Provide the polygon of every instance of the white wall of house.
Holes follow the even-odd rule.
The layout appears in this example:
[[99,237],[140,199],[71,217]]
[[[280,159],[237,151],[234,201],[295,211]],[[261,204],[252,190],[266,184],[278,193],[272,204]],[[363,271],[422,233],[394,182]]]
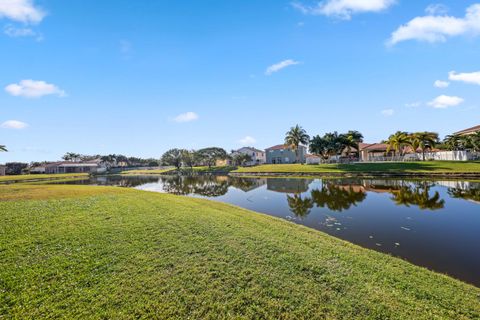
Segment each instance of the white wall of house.
[[246,163],[247,166],[255,165],[260,164],[265,164],[266,162],[266,155],[264,151],[258,150],[254,148],[248,147],[244,147],[236,151],[237,152],[243,154],[247,154],[251,156],[252,157],[252,161]]
[[321,157],[317,157],[307,156],[306,159],[306,164],[309,165],[320,164],[321,159],[319,158]]
[[[429,160],[446,161],[467,161],[472,159],[472,154],[466,151],[442,151],[438,152],[425,152],[425,159]],[[409,154],[405,155],[405,159],[410,160],[422,160],[423,156],[420,152],[415,154]]]

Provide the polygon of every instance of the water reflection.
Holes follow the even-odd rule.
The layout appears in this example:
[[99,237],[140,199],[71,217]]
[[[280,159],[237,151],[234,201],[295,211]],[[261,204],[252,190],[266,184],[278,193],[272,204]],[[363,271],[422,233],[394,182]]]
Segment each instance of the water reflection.
[[356,185],[338,185],[333,182],[328,182],[323,184],[322,188],[313,190],[311,192],[311,196],[316,206],[322,208],[326,207],[330,210],[339,212],[350,209],[353,206],[355,206],[366,199],[367,195],[362,186]]
[[296,194],[292,195],[287,195],[287,202],[291,212],[297,217],[302,218],[307,217],[314,205],[314,201],[310,198],[308,197],[304,197],[303,198],[301,194]]
[[409,207],[412,205],[417,206],[423,210],[436,210],[443,209],[445,205],[445,200],[441,198],[439,191],[435,191],[432,196],[430,191],[431,185],[424,184],[419,186],[418,185],[413,187],[409,186],[402,187],[397,190],[392,190],[391,192],[393,196],[392,199],[396,205],[403,205]]

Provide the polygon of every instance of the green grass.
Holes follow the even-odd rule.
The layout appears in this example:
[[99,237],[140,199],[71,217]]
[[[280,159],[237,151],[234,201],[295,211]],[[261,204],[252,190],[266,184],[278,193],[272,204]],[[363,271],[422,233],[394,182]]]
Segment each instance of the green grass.
[[33,180],[41,180],[60,179],[71,178],[84,177],[88,177],[88,173],[77,173],[73,174],[44,174],[22,175],[16,175],[0,176],[0,182],[9,182]]
[[473,319],[480,317],[480,289],[383,254],[361,248],[316,231],[281,220],[228,205],[204,200],[118,188],[79,186],[45,186],[11,185],[0,188],[0,318],[33,319],[57,318],[100,319],[174,318],[179,319],[217,319],[222,318],[255,319]]
[[480,162],[465,162],[443,161],[427,161],[425,162],[412,162],[368,163],[346,164],[330,164],[310,165],[292,164],[264,165],[253,167],[240,168],[234,171],[236,173],[480,173]]
[[238,167],[230,166],[214,166],[210,167],[206,166],[198,166],[200,167],[186,168],[182,168],[181,171],[184,172],[188,173],[193,171],[193,173],[201,173],[199,174],[206,173],[210,173],[214,174],[219,173],[228,173],[236,169]]
[[166,169],[142,170],[136,170],[124,171],[120,173],[123,175],[150,175],[148,174],[155,175],[162,174],[176,170],[173,168],[168,168],[170,169]]

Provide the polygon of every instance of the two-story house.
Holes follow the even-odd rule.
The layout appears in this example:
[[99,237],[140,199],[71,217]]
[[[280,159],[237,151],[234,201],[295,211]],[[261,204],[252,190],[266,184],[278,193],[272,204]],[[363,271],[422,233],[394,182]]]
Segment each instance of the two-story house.
[[250,166],[264,164],[266,163],[266,156],[264,151],[251,147],[243,147],[243,148],[236,150],[234,153],[246,154],[250,156],[252,160],[244,164],[247,166]]
[[290,146],[284,145],[277,145],[266,149],[266,164],[278,164],[305,163],[306,159],[307,149],[305,146],[300,145],[297,150],[298,154],[298,160],[297,158],[297,154]]

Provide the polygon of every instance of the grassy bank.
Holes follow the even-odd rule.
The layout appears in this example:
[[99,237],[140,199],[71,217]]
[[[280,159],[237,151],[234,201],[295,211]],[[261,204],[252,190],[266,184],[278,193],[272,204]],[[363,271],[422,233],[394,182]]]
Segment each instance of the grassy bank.
[[26,319],[59,318],[252,318],[277,319],[281,318],[394,319],[471,319],[480,317],[479,289],[386,255],[370,251],[298,225],[224,204],[197,199],[118,188],[76,186],[0,185],[0,317]]
[[77,173],[75,174],[46,174],[24,175],[16,175],[0,176],[0,183],[3,182],[9,182],[34,181],[48,180],[57,179],[66,179],[84,177],[88,177],[88,173]]
[[442,173],[448,174],[457,173],[480,173],[480,162],[465,162],[443,161],[428,161],[424,162],[414,162],[368,163],[346,164],[329,164],[311,165],[291,164],[269,165],[264,165],[253,167],[240,168],[234,171],[234,173],[313,173],[315,174],[322,173],[397,173],[433,173],[437,174]]
[[163,174],[168,172],[175,171],[175,169],[173,168],[169,168],[167,169],[149,170],[134,170],[124,171],[120,173],[123,175],[154,175]]

